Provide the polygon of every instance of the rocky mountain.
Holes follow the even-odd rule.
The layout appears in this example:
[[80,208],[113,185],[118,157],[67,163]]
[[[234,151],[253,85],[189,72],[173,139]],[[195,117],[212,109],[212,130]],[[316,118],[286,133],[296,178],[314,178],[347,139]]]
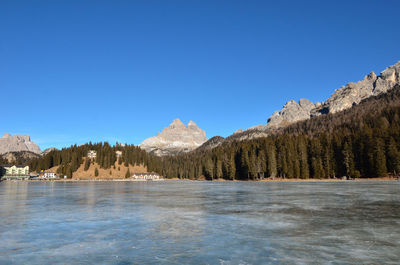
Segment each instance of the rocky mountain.
[[257,138],[266,137],[270,134],[267,131],[255,128],[251,129],[249,129],[244,131],[240,130],[238,130],[233,134],[225,138],[220,136],[215,136],[211,138],[203,144],[193,151],[195,152],[209,150],[214,148],[222,144],[226,143],[230,143],[236,141],[241,141],[254,139]]
[[298,103],[293,100],[290,101],[285,104],[281,111],[274,112],[272,116],[268,120],[268,127],[279,127],[288,125],[288,124],[310,118],[310,114],[312,110],[316,107],[312,102],[306,99],[300,99]]
[[58,151],[58,149],[53,147],[52,148],[48,148],[42,151],[41,154],[43,156],[44,156],[53,151]]
[[335,113],[350,108],[355,105],[360,103],[364,99],[378,95],[391,89],[396,85],[400,83],[400,61],[398,63],[385,69],[378,77],[373,71],[362,80],[355,83],[352,82],[338,89],[323,103],[313,103],[306,99],[302,99],[298,102],[292,100],[286,103],[280,111],[276,111],[268,120],[267,125],[258,125],[249,129],[254,130],[271,131],[312,117],[330,113]]
[[8,163],[25,164],[29,161],[33,159],[39,158],[42,156],[38,154],[30,151],[19,151],[17,152],[8,152],[4,154],[1,155],[2,158],[8,161]]
[[212,149],[218,146],[224,142],[225,140],[225,138],[220,136],[214,136],[205,142],[200,146],[194,151],[203,151]]
[[40,155],[41,151],[38,145],[36,145],[32,140],[31,142],[30,136],[26,135],[15,135],[11,136],[11,135],[7,133],[6,132],[2,138],[0,138],[0,154],[2,154],[10,152],[29,151]]
[[337,90],[329,99],[311,111],[312,116],[315,116],[328,113],[335,113],[350,108],[354,105],[360,103],[360,101],[369,97],[378,95],[392,89],[395,85],[400,83],[400,60],[398,63],[387,68],[378,76],[373,72],[363,78],[364,79],[356,83],[350,83]]
[[145,140],[139,145],[142,149],[160,156],[192,151],[207,141],[205,131],[201,130],[193,121],[189,121],[186,127],[179,119],[176,119],[166,128],[160,133],[159,132],[157,136],[151,137]]

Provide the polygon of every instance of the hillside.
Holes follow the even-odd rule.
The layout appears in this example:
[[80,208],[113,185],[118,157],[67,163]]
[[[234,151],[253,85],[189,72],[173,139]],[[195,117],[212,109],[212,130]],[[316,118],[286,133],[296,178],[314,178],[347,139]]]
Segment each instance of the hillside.
[[21,151],[17,152],[8,152],[4,154],[0,155],[3,159],[9,161],[6,163],[22,164],[26,164],[30,161],[41,157],[41,155],[30,151]]
[[[60,150],[53,150],[42,157],[29,161],[29,165],[32,171],[39,172],[43,170],[50,170],[57,173],[61,176],[66,176],[69,178],[87,179],[96,177],[94,173],[96,167],[99,172],[98,178],[124,178],[129,167],[130,173],[142,173],[148,170],[153,171],[156,159],[154,155],[149,154],[145,151],[138,147],[133,145],[119,145],[111,146],[107,143],[90,143],[84,145],[76,146],[76,145]],[[96,158],[92,160],[90,164],[86,164],[87,156],[89,150],[94,150],[97,154]],[[123,153],[121,158],[117,158],[116,151]],[[86,165],[88,167],[86,171],[84,169]]]
[[[141,165],[137,165],[133,166],[134,165],[125,166],[123,162],[120,166],[116,161],[114,165],[107,169],[103,168],[95,161],[91,161],[89,168],[85,171],[85,163],[87,158],[84,158],[82,163],[77,170],[72,173],[72,178],[70,179],[77,180],[106,179],[125,179],[127,171],[129,170],[130,176],[134,173],[147,173],[147,168]],[[63,175],[59,173],[61,171],[58,171],[59,166],[55,166],[45,170],[47,171],[56,173],[63,177]],[[96,167],[98,171],[98,176],[95,176],[95,171]]]
[[[129,168],[130,175],[134,173],[147,173],[147,168],[143,166],[139,165],[134,165],[136,166],[131,165],[125,166],[124,163],[118,164],[117,160],[112,167],[107,169],[101,168],[99,164],[93,161],[90,166],[85,172],[84,167],[86,161],[85,157],[84,161],[77,170],[73,172],[72,179],[124,179]],[[98,176],[95,176],[95,169],[97,168],[99,173]]]

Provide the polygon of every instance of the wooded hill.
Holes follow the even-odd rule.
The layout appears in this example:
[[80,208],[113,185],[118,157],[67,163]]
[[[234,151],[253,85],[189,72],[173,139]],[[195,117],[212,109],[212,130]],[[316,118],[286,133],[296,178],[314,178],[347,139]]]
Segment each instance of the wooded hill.
[[396,87],[385,94],[369,98],[347,110],[333,114],[323,115],[306,120],[281,129],[267,137],[243,141],[229,141],[209,150],[202,149],[195,152],[175,156],[157,157],[147,153],[134,145],[119,145],[111,146],[107,143],[88,144],[80,146],[74,146],[57,151],[53,151],[41,158],[30,162],[31,168],[37,171],[59,165],[59,173],[71,177],[74,171],[77,170],[88,150],[97,150],[96,162],[103,168],[110,168],[116,161],[115,150],[122,151],[121,163],[143,165],[150,171],[154,171],[168,178],[176,177],[181,178],[196,179],[205,178],[211,180],[217,178],[223,178],[229,180],[253,180],[268,177],[297,178],[332,178],[346,176],[357,178],[364,177],[382,177],[389,174],[397,175],[400,171],[400,86]]
[[[89,143],[84,145],[78,146],[75,145],[61,150],[54,150],[40,158],[29,161],[30,170],[38,172],[42,170],[46,170],[57,166],[57,173],[61,175],[65,175],[70,178],[72,177],[73,173],[77,171],[80,166],[84,163],[84,171],[89,170],[94,161],[99,167],[99,169],[109,169],[118,165],[123,165],[126,169],[130,165],[152,165],[155,157],[146,153],[147,152],[134,145],[121,145],[117,143],[114,147],[106,143]],[[97,151],[97,157],[93,160],[83,158],[86,157],[89,150],[93,150]],[[122,151],[122,157],[117,160],[116,151]],[[130,177],[130,172],[129,174],[125,177]]]

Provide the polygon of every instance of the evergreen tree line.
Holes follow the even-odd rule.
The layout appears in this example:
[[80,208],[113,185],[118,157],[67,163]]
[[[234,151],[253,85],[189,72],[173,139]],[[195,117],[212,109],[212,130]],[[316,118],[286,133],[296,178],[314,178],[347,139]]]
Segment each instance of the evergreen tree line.
[[293,178],[335,178],[345,176],[354,178],[365,177],[381,177],[389,174],[396,175],[400,172],[400,124],[384,129],[366,127],[362,130],[346,134],[340,131],[330,134],[326,133],[311,137],[305,136],[280,135],[243,142],[235,142],[228,145],[220,146],[209,152],[183,155],[176,157],[162,158],[161,166],[155,170],[168,177],[197,179],[203,176],[207,179],[223,178],[229,180],[254,180],[268,177]]

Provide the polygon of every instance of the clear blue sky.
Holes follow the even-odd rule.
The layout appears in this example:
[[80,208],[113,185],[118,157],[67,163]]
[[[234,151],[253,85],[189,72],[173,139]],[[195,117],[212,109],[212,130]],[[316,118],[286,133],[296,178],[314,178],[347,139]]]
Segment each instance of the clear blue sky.
[[1,96],[0,133],[29,134],[42,149],[53,146],[61,147],[93,141],[123,142],[137,144],[166,127],[172,120],[179,117],[183,122],[194,121],[211,137],[217,135],[226,136],[238,129],[266,123],[267,118],[291,99],[307,98],[313,101],[324,101],[338,88],[348,82],[360,80],[371,71],[379,72],[400,60],[400,38],[399,25],[400,1],[219,1],[176,1],[172,0],[114,1],[30,1],[0,0],[0,82]]

